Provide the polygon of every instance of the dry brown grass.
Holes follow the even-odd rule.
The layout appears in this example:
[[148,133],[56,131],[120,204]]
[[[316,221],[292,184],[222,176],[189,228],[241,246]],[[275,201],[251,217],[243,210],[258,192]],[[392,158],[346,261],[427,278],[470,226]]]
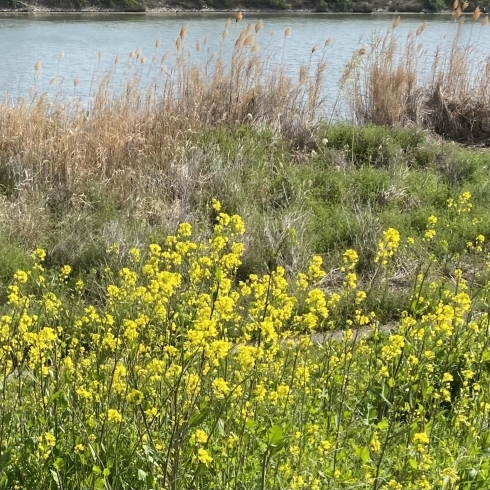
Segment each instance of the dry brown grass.
[[[400,39],[395,30],[399,22],[395,21],[386,35],[374,38],[370,44],[357,52],[352,59],[346,78],[353,95],[351,105],[356,120],[361,123],[372,123],[392,126],[413,123],[426,127],[447,138],[458,140],[464,139],[473,141],[490,137],[490,57],[478,58],[474,56],[474,46],[470,44],[461,45],[460,23],[462,12],[467,5],[459,5],[456,1],[453,16],[459,25],[449,51],[438,48],[429,67],[429,59],[421,40],[427,25],[423,24],[416,31],[409,34],[406,40]],[[470,31],[482,29],[488,22],[487,16],[477,22],[481,14],[477,9],[472,17],[474,24]]]
[[[135,187],[148,184],[145,177],[155,169],[170,169],[172,162],[178,159],[193,133],[215,127],[233,127],[246,123],[271,125],[282,131],[307,124],[319,117],[320,95],[323,89],[325,65],[324,61],[301,70],[301,83],[287,71],[287,65],[273,66],[271,57],[257,52],[263,23],[259,22],[254,28],[247,26],[235,40],[227,38],[228,22],[222,37],[222,48],[227,43],[234,47],[231,58],[221,54],[230,50],[220,48],[217,53],[207,55],[202,52],[205,41],[191,47],[186,46],[187,26],[183,26],[176,40],[173,66],[166,67],[167,60],[147,62],[139,50],[130,54],[128,68],[133,75],[116,98],[112,84],[116,67],[121,61],[116,58],[114,70],[101,77],[90,105],[60,99],[52,103],[44,95],[13,105],[0,104],[0,154],[5,157],[2,163],[9,171],[23,176],[21,180],[36,177],[37,182],[61,183],[69,188],[82,181],[96,179],[120,190],[122,198],[132,195]],[[141,83],[143,66],[147,69],[149,62],[151,70],[160,72],[149,86]],[[39,73],[42,65],[38,62],[34,70]],[[75,96],[78,85],[74,82]]]

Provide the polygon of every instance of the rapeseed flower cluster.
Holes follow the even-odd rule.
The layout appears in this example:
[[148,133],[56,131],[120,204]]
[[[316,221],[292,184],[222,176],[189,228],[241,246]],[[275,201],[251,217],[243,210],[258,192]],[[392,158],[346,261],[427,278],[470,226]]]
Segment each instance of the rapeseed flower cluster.
[[[45,251],[35,250],[31,270],[15,272],[0,319],[0,484],[7,488],[110,488],[177,489],[274,488],[297,489],[384,488],[393,489],[454,488],[463,477],[488,485],[490,474],[484,459],[490,410],[487,298],[476,295],[460,265],[445,261],[446,279],[423,274],[417,276],[410,304],[391,333],[384,333],[369,305],[374,291],[361,289],[356,250],[347,250],[342,257],[343,280],[337,291],[325,286],[322,257],[314,256],[305,271],[291,278],[280,265],[263,275],[253,274],[243,282],[234,276],[242,258],[244,225],[240,216],[226,214],[216,199],[211,206],[217,218],[211,235],[197,240],[191,225],[183,222],[172,235],[145,250],[132,249],[124,265],[120,246],[110,246],[108,265],[97,280],[105,295],[97,302],[89,293],[89,281],[76,278],[68,266],[51,273],[44,268]],[[391,228],[382,233],[374,263],[385,278],[402,242],[398,231]],[[477,236],[478,258],[488,263],[484,237]],[[471,212],[470,199],[466,194],[453,205],[463,212]],[[428,217],[429,229],[436,229],[437,217]]]
[[400,242],[400,236],[399,231],[393,228],[389,228],[389,229],[383,232],[383,237],[379,240],[378,245],[378,251],[374,259],[375,264],[379,263],[384,266],[386,266],[389,258],[393,256],[398,249]]

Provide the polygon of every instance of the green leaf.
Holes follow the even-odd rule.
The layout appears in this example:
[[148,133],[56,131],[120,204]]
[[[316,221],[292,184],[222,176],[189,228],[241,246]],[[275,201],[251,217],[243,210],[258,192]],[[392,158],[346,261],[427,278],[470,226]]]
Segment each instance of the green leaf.
[[56,470],[60,470],[63,466],[64,464],[64,460],[61,458],[57,458],[53,464],[53,466]]
[[4,473],[3,473],[1,478],[0,479],[0,488],[5,488],[7,486],[8,482],[8,476]]
[[104,477],[108,477],[110,474],[110,470],[109,468],[105,468],[102,473]]
[[94,465],[92,469],[93,473],[98,475],[102,473],[102,471],[100,467],[96,465]]
[[138,469],[138,479],[141,481],[145,481],[147,477],[147,472],[141,469]]
[[91,444],[88,444],[90,451],[92,455],[94,461],[98,460],[97,459],[95,451]]
[[377,424],[377,428],[380,430],[386,430],[389,426],[388,420],[384,419]]
[[270,446],[269,451],[270,455],[273,455],[281,451],[284,447],[285,442],[284,440],[271,447]]
[[218,283],[221,282],[222,278],[222,269],[218,266],[216,269],[215,273],[215,277]]
[[381,399],[385,402],[386,402],[391,408],[392,404],[384,395],[383,392],[374,389],[370,387],[369,389],[368,387],[368,391],[375,395],[377,397]]
[[9,411],[4,414],[2,419],[2,423],[4,426],[10,424],[10,423],[12,416],[12,412]]
[[[143,446],[142,446],[145,453],[145,455],[148,461],[153,464],[155,461],[154,457],[153,457],[155,453],[154,452],[148,445],[143,444]],[[109,462],[110,464],[111,462],[111,466],[107,466],[111,468],[113,463],[111,459]]]
[[103,478],[97,478],[94,485],[94,490],[103,490],[105,486],[105,479]]
[[218,361],[220,369],[224,372],[226,371],[226,362],[225,358],[220,358]]
[[363,447],[361,448],[354,444],[353,443],[353,447],[355,455],[361,460],[363,464],[366,464],[369,459],[369,451],[368,447]]
[[208,408],[204,408],[206,409],[199,411],[200,410],[195,411],[189,420],[189,428],[192,428],[201,425],[202,423],[206,418],[210,411]]
[[50,471],[55,482],[58,488],[60,488],[61,484],[60,486],[59,476],[56,470],[50,469]]
[[219,419],[218,420],[217,427],[219,435],[222,437],[225,435],[225,423],[223,419],[221,418]]
[[3,452],[0,452],[0,467],[6,467],[8,463],[9,463],[11,458],[12,452],[11,450],[7,450]]
[[368,447],[366,446],[362,448],[361,448],[359,456],[363,464],[366,464],[369,459],[370,456]]
[[269,429],[268,434],[267,443],[268,441],[269,446],[273,446],[283,441],[283,436],[282,429],[279,425],[274,425]]
[[417,461],[415,459],[411,458],[409,460],[409,464],[412,469],[417,469],[418,465]]
[[63,390],[59,390],[50,396],[49,401],[48,403],[52,403],[63,394]]

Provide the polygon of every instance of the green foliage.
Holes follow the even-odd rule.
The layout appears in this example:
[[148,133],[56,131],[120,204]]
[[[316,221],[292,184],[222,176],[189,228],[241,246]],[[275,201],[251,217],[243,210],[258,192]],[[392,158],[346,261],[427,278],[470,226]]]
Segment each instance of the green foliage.
[[19,269],[24,269],[28,267],[31,261],[28,255],[20,246],[8,240],[7,237],[0,237],[0,303],[5,302],[5,291],[7,286],[11,281],[14,273]]
[[424,6],[429,9],[432,10],[442,10],[448,7],[448,3],[444,0],[425,0],[424,2]]
[[419,147],[425,140],[425,134],[417,129],[394,129],[386,127],[369,125],[358,127],[347,124],[339,124],[321,129],[320,135],[328,140],[329,147],[345,152],[346,158],[357,165],[387,166],[401,155],[410,158],[413,149]]
[[326,1],[324,0],[317,0],[315,1],[315,5],[314,7],[316,12],[320,13],[327,12],[328,10],[328,5]]
[[325,0],[329,10],[336,12],[347,12],[351,10],[352,6],[352,1],[350,0]]

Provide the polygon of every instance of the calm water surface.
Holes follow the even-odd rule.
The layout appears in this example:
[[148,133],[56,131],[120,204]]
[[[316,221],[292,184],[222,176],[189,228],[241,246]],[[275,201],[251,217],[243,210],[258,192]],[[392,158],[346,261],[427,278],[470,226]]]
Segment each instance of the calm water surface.
[[[0,73],[0,93],[14,100],[18,97],[30,97],[34,91],[41,92],[46,91],[53,95],[60,92],[82,97],[92,93],[95,79],[112,68],[117,54],[121,59],[115,71],[114,80],[119,82],[127,73],[130,52],[139,49],[148,61],[139,69],[143,80],[154,80],[158,73],[162,55],[169,49],[170,57],[166,63],[171,64],[171,57],[182,25],[187,23],[189,27],[185,44],[191,57],[202,63],[211,52],[218,52],[225,21],[231,14],[41,14],[27,15],[5,14],[0,17],[0,44],[2,48],[2,69]],[[328,38],[332,38],[332,44],[324,54],[329,66],[327,78],[329,86],[335,87],[344,67],[355,50],[367,44],[373,33],[385,33],[396,15],[360,15],[246,14],[241,23],[231,22],[229,29],[229,36],[222,48],[225,56],[229,56],[236,37],[247,23],[255,24],[261,18],[265,24],[257,39],[262,52],[272,52],[278,61],[284,60],[294,73],[301,63],[309,62],[312,47],[317,45],[321,48],[313,54],[313,62],[323,56],[323,45]],[[419,27],[423,21],[429,25],[420,38],[430,60],[437,45],[448,45],[457,27],[449,16],[405,15],[397,31],[402,38]],[[461,29],[463,39],[471,39],[480,55],[490,54],[490,25],[482,27],[468,19]],[[283,31],[291,26],[291,35],[285,40]],[[36,74],[34,67],[39,60],[43,69]],[[197,53],[195,46],[198,40],[204,47]],[[159,38],[161,45],[156,49],[155,44]]]

